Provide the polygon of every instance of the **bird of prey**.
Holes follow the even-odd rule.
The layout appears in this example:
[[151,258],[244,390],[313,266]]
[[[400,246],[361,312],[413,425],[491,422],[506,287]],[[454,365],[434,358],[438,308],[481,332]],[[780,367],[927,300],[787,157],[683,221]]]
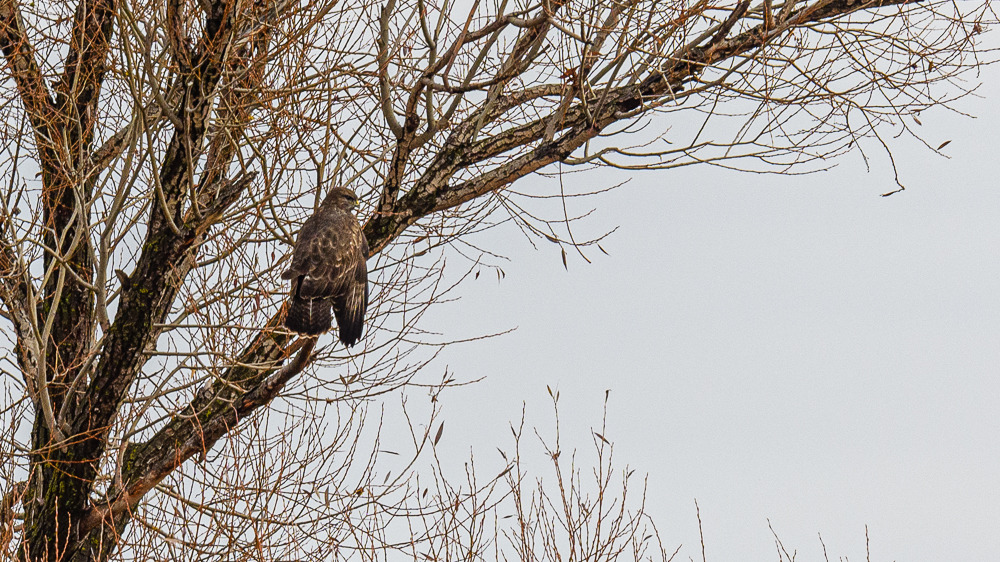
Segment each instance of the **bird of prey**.
[[358,197],[348,188],[336,187],[330,191],[316,213],[304,223],[298,235],[289,269],[282,274],[282,278],[291,281],[290,299],[285,325],[290,330],[309,336],[321,334],[332,327],[331,308],[339,326],[339,339],[347,346],[352,346],[360,339],[369,295],[368,290],[366,261],[368,252],[367,240],[356,217],[350,212],[358,205]]

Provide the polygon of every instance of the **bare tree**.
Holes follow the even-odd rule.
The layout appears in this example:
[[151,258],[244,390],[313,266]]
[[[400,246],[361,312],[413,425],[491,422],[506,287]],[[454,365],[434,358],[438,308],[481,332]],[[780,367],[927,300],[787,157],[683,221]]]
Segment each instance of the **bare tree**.
[[[991,56],[976,41],[997,20],[989,3],[897,0],[675,0],[411,1],[245,0],[88,0],[77,3],[0,1],[0,46],[6,61],[2,100],[0,292],[8,357],[4,364],[3,438],[0,442],[0,545],[20,560],[188,559],[350,557],[580,559],[669,558],[648,527],[641,503],[625,505],[629,479],[613,484],[606,439],[598,433],[593,495],[554,445],[547,451],[558,476],[556,487],[532,489],[515,447],[503,474],[480,479],[471,464],[458,485],[438,463],[417,471],[442,434],[435,400],[454,380],[413,379],[442,343],[420,329],[421,314],[450,289],[441,275],[443,251],[482,258],[470,235],[505,219],[563,246],[582,248],[561,202],[553,215],[544,199],[574,196],[562,187],[527,197],[509,186],[527,175],[606,165],[634,169],[663,169],[700,162],[782,174],[816,170],[844,151],[891,147],[886,136],[911,131],[903,117],[948,104],[975,87],[963,79]],[[349,185],[362,196],[374,291],[366,338],[354,353],[296,338],[280,327],[285,292],[277,277],[299,224],[333,185]],[[376,413],[402,388],[421,389],[384,415]],[[403,452],[382,447],[389,430],[408,437]]]

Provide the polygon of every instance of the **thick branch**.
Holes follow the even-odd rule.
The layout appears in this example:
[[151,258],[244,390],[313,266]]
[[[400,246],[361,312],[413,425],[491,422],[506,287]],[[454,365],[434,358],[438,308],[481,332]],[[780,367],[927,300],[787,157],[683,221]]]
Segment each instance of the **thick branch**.
[[[161,165],[145,239],[135,270],[123,283],[117,315],[106,335],[101,357],[82,400],[71,411],[72,429],[79,440],[73,451],[77,458],[98,460],[105,452],[107,432],[124,398],[147,360],[142,352],[156,341],[162,324],[189,271],[194,267],[197,249],[210,230],[221,219],[226,209],[244,193],[254,174],[227,181],[223,178],[236,151],[235,139],[241,136],[258,93],[269,34],[265,25],[257,28],[242,54],[253,53],[257,58],[235,57],[233,46],[237,17],[248,18],[248,22],[260,22],[235,2],[217,1],[209,5],[204,35],[190,54],[194,64],[189,73],[177,79],[182,86],[177,114],[183,119],[176,126]],[[120,501],[109,503],[104,514],[94,511],[73,531],[78,541],[76,555],[90,549],[99,560],[111,555],[120,533],[103,534],[101,522],[120,525],[119,530],[128,522],[124,511],[173,468],[161,468],[126,488]],[[226,85],[213,139],[206,147],[209,114],[214,105],[219,85],[228,71],[239,79]],[[86,463],[76,476],[73,485],[86,485],[94,479],[96,464]],[[192,174],[207,153],[207,158],[198,186],[194,185]],[[220,437],[230,428],[223,419],[215,430]],[[192,454],[176,452],[171,461],[179,463]],[[259,3],[254,11],[267,9]]]
[[166,228],[148,237],[136,268],[129,277],[128,286],[123,292],[118,314],[108,333],[102,355],[93,379],[73,420],[73,427],[76,432],[92,436],[105,432],[124,395],[144,363],[140,356],[141,352],[158,337],[160,329],[153,327],[163,321],[186,275],[194,265],[194,250],[200,244],[208,230],[220,219],[226,208],[239,198],[253,179],[254,174],[247,174],[235,180],[221,182],[220,187],[209,187],[204,190],[202,217],[195,217],[192,212],[186,216],[179,233],[175,234]]
[[[559,120],[562,136],[555,140],[541,143],[537,147],[470,180],[452,186],[447,183],[455,172],[477,163],[481,163],[543,140],[552,115],[545,115],[533,121],[501,132],[491,137],[470,142],[472,126],[459,126],[410,191],[397,202],[392,213],[374,216],[365,227],[372,250],[378,252],[409,226],[428,214],[458,206],[492,190],[499,189],[551,163],[569,158],[570,154],[615,121],[633,118],[643,105],[674,95],[709,67],[723,60],[749,53],[777,36],[773,30],[769,33],[764,22],[731,38],[717,31],[705,37],[700,45],[690,45],[683,57],[671,59],[640,82],[596,92],[588,99],[573,104]],[[908,3],[913,0],[823,0],[787,16],[788,20],[800,25],[844,15],[863,9]],[[504,104],[503,111],[495,109],[503,97],[499,95],[495,102],[488,98],[480,110],[471,115],[469,122],[479,118],[499,119],[513,104]],[[739,15],[745,14],[748,4],[743,1],[718,29],[728,31],[734,27]],[[554,95],[561,86],[549,85],[544,95]],[[597,100],[604,101],[601,108],[592,107]]]
[[[89,188],[94,184],[89,177],[90,149],[117,4],[115,0],[81,1],[77,7],[62,76],[54,102],[48,95],[16,5],[11,1],[0,4],[0,40],[34,130],[42,179],[41,196],[45,252],[43,262],[47,277],[37,312],[42,350],[35,375],[36,411],[32,434],[32,476],[60,492],[43,494],[42,485],[29,488],[34,497],[25,502],[25,548],[18,551],[28,559],[54,559],[70,538],[73,517],[86,503],[90,482],[70,474],[96,470],[66,447],[53,413],[61,408],[69,382],[76,379],[94,337],[95,318],[92,252],[90,246]],[[60,442],[60,448],[52,448],[53,439]]]
[[64,140],[69,145],[65,147],[70,161],[62,164],[77,168],[89,159],[89,147],[93,136],[101,85],[107,69],[106,59],[109,54],[115,14],[117,10],[117,0],[83,0],[77,6],[68,53],[64,63],[63,75],[55,88],[57,93],[55,105],[65,123]]
[[[190,171],[202,154],[208,115],[232,37],[233,17],[237,7],[224,2],[215,2],[206,24],[206,34],[198,43],[197,68],[186,80],[187,89],[182,97],[184,127],[176,129],[167,149],[159,178],[158,201],[153,204],[145,241],[135,270],[123,290],[118,314],[107,335],[101,358],[86,394],[88,401],[77,411],[73,424],[77,431],[90,435],[105,432],[125,393],[144,363],[140,353],[159,333],[152,325],[162,322],[182,282],[193,264],[193,255],[188,252],[200,243],[202,234],[213,224],[198,211],[200,206],[213,205],[218,212],[212,215],[217,219],[228,205],[248,186],[252,176],[245,176],[236,180],[202,185],[201,196],[190,197],[189,213],[183,214],[184,195],[191,185]],[[104,447],[96,438],[93,444],[98,455]]]
[[[93,508],[81,525],[81,531],[88,532],[101,524],[111,523],[117,516],[136,507],[144,495],[169,474],[193,456],[205,454],[221,438],[238,425],[241,420],[273,399],[289,380],[302,371],[308,363],[316,342],[314,338],[300,339],[288,348],[282,348],[289,336],[272,331],[280,326],[280,314],[274,317],[266,330],[261,332],[234,367],[227,370],[220,379],[202,389],[187,407],[147,442],[129,447],[122,475],[124,484],[117,494],[105,504]],[[294,353],[296,358],[275,372],[276,365]],[[261,357],[274,357],[264,363],[244,363],[243,360],[255,360]]]
[[1,0],[0,5],[0,46],[25,108],[37,136],[41,137],[39,147],[49,145],[45,140],[53,138],[48,129],[54,106],[53,100],[49,92],[37,62],[34,48],[26,34],[18,3],[14,0]]
[[[162,321],[187,274],[194,265],[194,250],[200,244],[210,227],[249,185],[253,175],[246,175],[234,181],[224,182],[219,188],[205,191],[204,213],[200,219],[188,215],[179,234],[164,229],[146,241],[144,251],[123,295],[115,321],[106,335],[105,345],[90,384],[82,396],[74,394],[65,398],[76,401],[67,409],[71,437],[65,448],[47,451],[45,482],[48,489],[59,489],[62,494],[49,494],[38,512],[38,518],[26,528],[30,535],[25,536],[29,557],[42,559],[40,552],[65,549],[79,537],[79,519],[72,517],[85,511],[92,483],[98,468],[97,464],[106,446],[106,435],[124,396],[145,363],[142,352],[160,333],[154,324]],[[48,527],[40,522],[42,517],[49,517],[62,530],[50,529],[47,535],[40,533]],[[216,194],[215,199],[209,199],[209,193]]]

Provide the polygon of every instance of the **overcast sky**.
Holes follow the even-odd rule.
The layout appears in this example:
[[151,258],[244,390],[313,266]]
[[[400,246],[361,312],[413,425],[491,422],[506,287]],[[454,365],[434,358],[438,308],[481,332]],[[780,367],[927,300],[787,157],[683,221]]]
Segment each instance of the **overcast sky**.
[[[920,129],[933,146],[950,139],[947,160],[904,140],[893,146],[906,192],[881,198],[894,184],[887,159],[875,153],[870,173],[857,152],[839,160],[834,171],[803,177],[748,175],[704,167],[635,175],[629,184],[591,202],[599,211],[583,224],[590,233],[621,226],[586,263],[571,255],[565,271],[556,245],[543,243],[536,251],[511,228],[500,228],[476,240],[510,258],[502,283],[487,275],[460,288],[461,301],[436,308],[428,323],[453,339],[518,327],[502,337],[446,348],[439,361],[463,380],[485,377],[484,382],[444,395],[447,436],[440,447],[458,462],[472,450],[483,463],[510,441],[508,423],[519,419],[524,402],[529,427],[552,428],[547,384],[561,393],[564,448],[588,449],[606,389],[610,389],[608,438],[614,442],[617,462],[649,475],[648,505],[668,546],[685,545],[681,559],[700,558],[694,500],[700,504],[709,560],[776,560],[768,519],[797,560],[822,560],[820,532],[832,559],[864,560],[867,524],[873,561],[997,560],[1000,547],[1000,192],[996,187],[1000,93],[996,71],[977,99],[958,104],[977,120],[938,110],[922,114]],[[592,174],[573,177],[598,188],[612,176]]]

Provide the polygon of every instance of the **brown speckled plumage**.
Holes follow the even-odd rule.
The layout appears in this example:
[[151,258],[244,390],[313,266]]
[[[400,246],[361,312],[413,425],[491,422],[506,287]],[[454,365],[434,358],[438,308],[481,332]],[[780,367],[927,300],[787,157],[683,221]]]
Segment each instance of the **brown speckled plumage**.
[[331,308],[339,327],[339,339],[347,346],[352,346],[360,339],[368,300],[367,268],[366,263],[368,251],[367,241],[358,221],[351,211],[357,204],[357,197],[350,189],[340,187],[332,189],[316,213],[305,222],[300,230],[289,269],[282,274],[282,278],[291,281],[290,302],[284,326],[305,335],[316,335],[324,332],[332,327]]

